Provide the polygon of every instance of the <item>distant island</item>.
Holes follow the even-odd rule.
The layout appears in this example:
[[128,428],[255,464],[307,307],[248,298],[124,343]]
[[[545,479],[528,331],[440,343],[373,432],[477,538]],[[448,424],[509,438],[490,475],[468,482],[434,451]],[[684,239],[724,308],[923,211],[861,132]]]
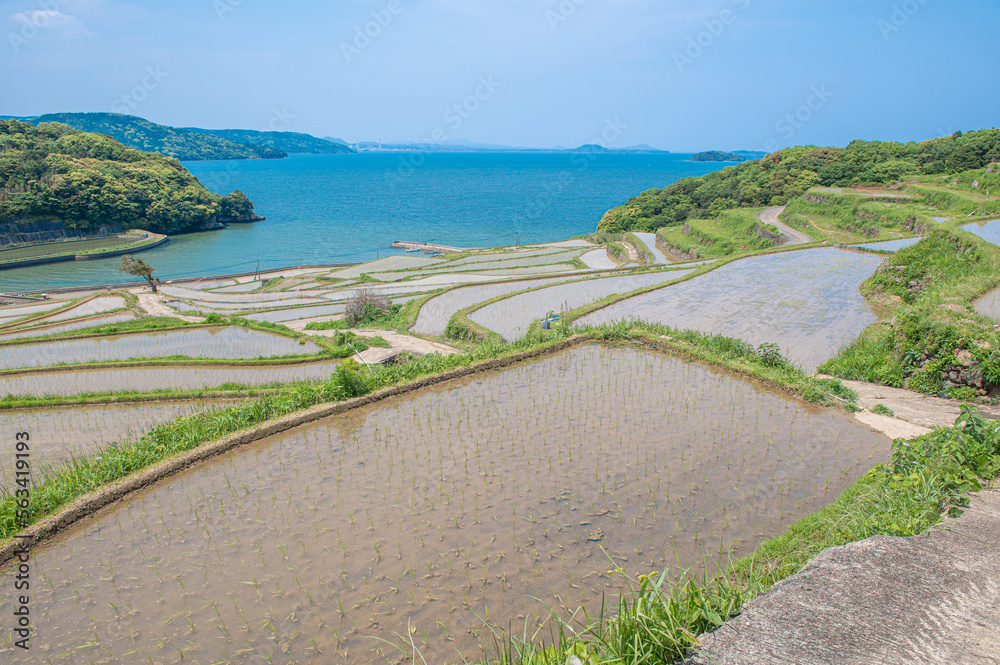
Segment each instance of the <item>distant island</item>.
[[130,148],[103,134],[81,132],[64,124],[43,122],[36,125],[15,120],[0,120],[0,245],[28,244],[65,238],[105,235],[135,228],[161,234],[222,228],[226,222],[257,221],[253,204],[240,190],[221,197],[209,191],[175,159]]
[[350,147],[304,134],[292,132],[268,132],[235,129],[213,130],[197,128],[179,128],[153,123],[140,117],[113,113],[54,113],[17,119],[36,125],[47,122],[58,122],[85,132],[104,134],[131,148],[147,152],[155,152],[184,161],[215,160],[268,159],[284,158],[290,153],[323,154],[354,153]]
[[697,162],[745,162],[746,158],[738,154],[719,151],[707,151],[695,154],[690,161]]
[[[608,147],[597,144],[585,144],[572,149],[560,146],[548,148],[535,148],[481,143],[460,139],[437,142],[416,142],[404,141],[386,142],[360,141],[349,145],[357,150],[363,152],[372,151],[405,152],[429,152],[450,153],[463,152],[467,153],[498,152],[537,153],[568,153],[581,152],[619,154],[669,154],[668,150],[662,150],[643,144],[618,148]],[[325,136],[325,140],[347,145],[342,139]]]

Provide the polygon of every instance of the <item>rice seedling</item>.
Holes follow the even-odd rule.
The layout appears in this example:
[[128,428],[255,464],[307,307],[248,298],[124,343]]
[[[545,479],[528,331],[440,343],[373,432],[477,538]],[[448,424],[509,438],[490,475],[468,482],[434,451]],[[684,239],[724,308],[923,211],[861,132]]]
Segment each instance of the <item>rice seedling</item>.
[[0,369],[47,367],[62,364],[74,364],[181,356],[194,358],[243,359],[316,354],[321,348],[310,342],[303,344],[284,336],[231,326],[219,329],[201,329],[172,331],[28,344],[5,348],[0,356]]
[[16,332],[0,335],[0,341],[41,337],[78,330],[126,322],[135,320],[135,315],[128,313],[122,313],[61,325],[53,326],[47,325],[43,327],[22,329]]
[[[124,662],[135,649],[159,662],[198,658],[210,663],[274,656],[275,662],[301,662],[322,653],[324,662],[383,662],[403,635],[427,662],[454,663],[482,656],[482,640],[509,620],[523,622],[533,645],[557,616],[595,616],[606,594],[618,594],[625,576],[682,568],[709,575],[719,567],[720,554],[737,556],[828,501],[888,453],[889,441],[832,413],[818,411],[729,375],[662,355],[594,345],[393,399],[269,438],[171,479],[92,519],[35,551],[34,569],[53,581],[38,588],[38,630],[50,639],[51,651],[29,655],[27,662]],[[267,417],[248,404],[240,418]],[[125,606],[139,608],[138,616],[126,617]],[[606,640],[627,639],[609,630]],[[380,371],[406,372],[405,366]]]
[[[187,402],[109,405],[82,407],[0,411],[0,427],[10,431],[28,431],[37,443],[32,448],[32,468],[36,482],[41,481],[49,468],[62,466],[77,458],[93,455],[110,446],[137,437],[156,426],[170,421],[178,417],[229,405],[234,402]],[[14,472],[12,456],[1,456],[0,461],[0,487],[13,487]]]

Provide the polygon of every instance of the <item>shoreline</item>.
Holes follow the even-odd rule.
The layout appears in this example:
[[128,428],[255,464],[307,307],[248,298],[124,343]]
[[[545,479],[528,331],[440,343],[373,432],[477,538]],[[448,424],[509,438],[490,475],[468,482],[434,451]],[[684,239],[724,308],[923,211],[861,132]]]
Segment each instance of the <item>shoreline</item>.
[[[334,264],[323,264],[290,266],[264,271],[257,271],[220,275],[205,275],[198,277],[172,279],[162,284],[176,285],[187,284],[207,280],[220,280],[259,275],[262,279],[271,276],[279,276],[283,272],[290,270],[338,268],[345,268],[361,264],[359,263],[338,263]],[[56,288],[52,289],[31,291],[20,291],[26,295],[56,294],[123,289],[138,287],[148,287],[146,282],[131,281],[106,284]]]

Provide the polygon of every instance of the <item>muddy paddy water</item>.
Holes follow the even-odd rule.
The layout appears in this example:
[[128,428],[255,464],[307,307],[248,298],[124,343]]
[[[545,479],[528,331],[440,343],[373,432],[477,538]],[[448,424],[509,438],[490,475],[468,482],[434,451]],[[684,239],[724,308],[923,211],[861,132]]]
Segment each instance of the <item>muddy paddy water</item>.
[[5,347],[0,347],[0,369],[47,367],[59,364],[118,361],[180,355],[194,358],[241,359],[316,354],[320,348],[311,342],[301,345],[294,339],[269,333],[232,327],[158,332],[126,335],[105,336],[98,338],[46,342]]
[[624,300],[579,319],[574,323],[597,325],[627,319],[641,319],[681,329],[691,329],[738,338],[756,345],[767,342],[778,344],[784,354],[809,372],[836,355],[840,348],[853,340],[869,325],[877,320],[860,294],[859,288],[885,258],[877,255],[827,248],[822,248],[751,257],[732,262],[712,272],[690,281]]
[[0,376],[0,396],[30,396],[34,397],[53,396],[65,397],[89,393],[105,393],[125,391],[150,391],[160,389],[193,390],[232,386],[259,386],[280,383],[329,379],[341,361],[323,361],[299,364],[245,367],[202,367],[186,366],[160,367],[156,366],[45,372]]
[[[58,467],[72,459],[97,453],[108,446],[137,438],[154,427],[179,417],[236,404],[236,401],[187,401],[167,403],[127,404],[54,408],[39,408],[20,410],[0,410],[0,430],[7,432],[27,431],[32,441],[31,456],[33,476],[36,482],[40,481],[50,467]],[[0,457],[0,486],[12,489],[15,476],[13,468],[14,457],[9,454]]]
[[[581,606],[598,611],[603,592],[612,600],[622,585],[616,567],[632,575],[675,566],[713,565],[720,553],[743,554],[796,519],[832,501],[847,484],[888,455],[890,441],[838,414],[818,410],[723,373],[650,352],[589,345],[492,374],[479,375],[358,410],[276,436],[175,477],[101,513],[34,551],[35,645],[17,659],[35,663],[130,662],[355,663],[409,662],[410,655],[386,645],[412,640],[428,663],[458,663],[479,658],[491,635],[484,622],[517,629],[547,615],[546,603],[564,615]],[[11,618],[1,614],[0,630],[9,635]],[[0,574],[0,585],[11,584],[9,568]],[[11,655],[10,643],[0,643],[0,654]]]

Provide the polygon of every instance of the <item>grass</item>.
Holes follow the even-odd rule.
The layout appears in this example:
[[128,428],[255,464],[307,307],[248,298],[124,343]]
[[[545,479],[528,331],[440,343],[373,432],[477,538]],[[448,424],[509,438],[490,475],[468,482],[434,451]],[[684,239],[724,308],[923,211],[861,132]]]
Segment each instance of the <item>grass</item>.
[[861,194],[848,193],[840,194],[824,191],[813,191],[789,203],[783,216],[787,223],[808,232],[818,227],[823,235],[839,243],[879,240],[887,240],[925,233],[938,225],[931,219],[934,215],[931,209],[916,200],[880,199]]
[[692,251],[696,253],[698,258],[715,258],[767,249],[774,247],[774,242],[768,239],[758,237],[756,231],[758,221],[754,210],[725,210],[715,219],[690,219],[682,226],[663,227],[658,231],[657,236],[661,244],[686,253]]
[[558,631],[548,645],[533,636],[501,635],[494,643],[494,654],[485,662],[498,665],[562,665],[572,654],[587,664],[628,664],[677,663],[698,643],[698,636],[716,628],[740,612],[745,603],[802,569],[820,551],[878,535],[911,536],[923,533],[950,517],[959,516],[969,501],[967,494],[979,490],[1000,472],[1000,423],[988,421],[966,407],[954,427],[939,430],[911,442],[895,441],[890,464],[877,466],[848,489],[834,503],[794,524],[784,534],[760,544],[750,556],[735,561],[714,578],[694,578],[683,572],[665,570],[657,574],[631,579],[613,611],[578,620],[558,620]]
[[113,237],[82,240],[75,240],[37,245],[19,247],[0,251],[0,263],[71,254],[83,254],[107,251],[123,248],[140,246],[154,240],[138,242],[136,238],[123,238]]
[[976,312],[973,307],[973,300],[1000,284],[1000,249],[966,232],[940,229],[919,243],[896,253],[862,286],[862,292],[872,307],[885,320],[868,328],[859,338],[841,350],[837,356],[820,367],[820,371],[847,379],[860,380],[896,387],[904,387],[927,394],[938,394],[944,390],[942,373],[961,372],[981,375],[982,392],[1000,385],[1000,333],[992,327],[994,322]]

